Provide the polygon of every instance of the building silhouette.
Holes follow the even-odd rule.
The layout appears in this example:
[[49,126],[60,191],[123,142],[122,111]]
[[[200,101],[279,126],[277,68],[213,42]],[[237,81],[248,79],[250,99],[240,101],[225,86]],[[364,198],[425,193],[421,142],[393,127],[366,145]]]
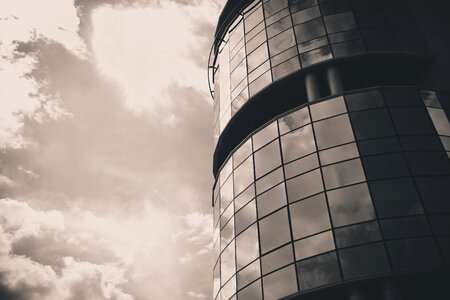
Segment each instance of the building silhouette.
[[220,16],[209,61],[209,82],[214,101],[214,184],[212,202],[214,213],[214,244],[213,299],[257,300],[292,299],[450,299],[450,125],[448,120],[450,103],[450,23],[445,1],[397,0],[228,0]]

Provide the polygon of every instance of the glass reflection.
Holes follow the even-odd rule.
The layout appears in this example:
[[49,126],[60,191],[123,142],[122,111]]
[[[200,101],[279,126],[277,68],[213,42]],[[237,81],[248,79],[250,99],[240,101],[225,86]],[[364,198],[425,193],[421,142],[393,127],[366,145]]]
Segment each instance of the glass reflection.
[[316,196],[290,205],[291,222],[294,239],[298,239],[303,237],[308,236],[327,229],[331,226],[330,224],[327,207],[324,195],[322,194]]
[[266,276],[263,278],[264,300],[275,300],[294,293],[297,292],[297,286],[295,273],[295,269],[294,264],[283,269]]
[[382,273],[387,272],[390,270],[389,264],[383,244],[378,243],[340,250],[338,251],[344,278],[353,278]]
[[291,59],[272,68],[272,71],[274,80],[277,80],[290,74],[300,69],[300,65],[298,57],[295,57]]
[[253,170],[253,158],[254,157],[250,156],[237,168],[235,170],[233,175],[235,184],[234,185],[234,194],[237,195],[240,193],[254,181]]
[[291,47],[295,46],[295,41],[294,34],[291,28],[282,33],[268,40],[270,56],[273,56],[278,54]]
[[313,39],[323,36],[326,34],[324,26],[320,17],[316,19],[299,25],[297,25],[294,27],[296,38],[298,43],[302,43],[307,41]]
[[331,50],[329,46],[325,46],[302,54],[300,56],[301,63],[303,67],[304,67],[324,61],[332,58]]
[[249,97],[247,88],[243,88],[245,89],[233,100],[231,110],[233,116],[247,101]]
[[278,21],[267,27],[267,33],[269,38],[273,37],[278,34],[291,27],[292,27],[291,18],[292,17],[288,16]]
[[398,134],[402,135],[419,134],[435,134],[435,130],[429,115],[424,108],[414,107],[409,108],[393,108],[390,110],[392,115],[395,126],[397,129]]
[[307,52],[311,50],[316,49],[320,47],[322,47],[328,44],[328,40],[326,36],[322,37],[321,37],[305,42],[304,42],[298,45],[298,51],[301,52]]
[[288,221],[287,209],[285,208],[259,221],[260,238],[261,246],[261,252],[265,253],[290,241],[290,231]]
[[[251,40],[247,40],[246,47],[247,53],[251,53],[262,44],[266,42],[267,38],[265,29],[254,36]],[[261,47],[267,47],[267,45],[265,44]]]
[[297,269],[300,288],[302,290],[306,290],[323,285],[335,282],[340,280],[340,274],[337,259],[336,253],[334,252],[321,255],[298,262],[297,263]]
[[318,154],[314,153],[310,155],[301,159],[294,161],[284,166],[285,174],[286,178],[288,179],[296,175],[307,172],[320,166],[318,160],[317,155]]
[[310,119],[309,114],[307,106],[306,108],[301,109],[294,112],[286,116],[281,118],[278,120],[279,126],[280,134],[283,134],[300,127],[309,123],[310,123]]
[[360,182],[365,180],[365,178],[361,163],[359,159],[352,160],[323,167],[323,174],[325,185],[327,189],[336,188],[341,186],[348,185],[355,183]]
[[358,157],[358,150],[355,143],[345,145],[325,150],[319,152],[321,163],[323,165],[329,164],[345,160],[353,158]]
[[394,239],[410,237],[418,236],[431,235],[431,231],[426,220],[425,216],[416,216],[412,217],[407,217],[392,219],[380,220],[380,225],[384,235],[385,239]]
[[262,270],[262,274],[266,274],[291,263],[295,260],[294,259],[292,248],[292,243],[285,246],[270,253],[266,255],[261,258]]
[[355,41],[351,41],[335,44],[332,45],[332,49],[333,51],[334,57],[341,57],[354,55],[364,53],[365,51],[364,43],[360,40],[353,40]]
[[386,109],[376,109],[374,110],[363,111],[350,113],[350,115],[355,133],[356,139],[366,139],[387,136],[396,135],[390,118],[388,113]]
[[235,235],[234,226],[234,218],[231,218],[229,222],[225,224],[224,225],[222,229],[220,234],[221,240],[221,251],[232,241]]
[[284,8],[288,6],[288,1],[286,0],[278,0],[274,1],[269,1],[264,3],[264,7],[265,17],[270,16]]
[[341,226],[364,221],[370,220],[375,218],[375,215],[370,196],[368,188],[366,183],[326,192],[327,193],[333,224],[336,226]]
[[314,128],[316,135],[318,147],[320,149],[322,149],[350,142],[354,140],[352,131],[348,115],[340,115],[342,116],[335,117],[328,119],[320,121],[314,123]]
[[234,206],[232,201],[229,206],[226,208],[221,217],[221,226],[222,228],[233,215],[234,213]]
[[261,5],[260,7],[253,11],[250,15],[246,16],[244,20],[245,32],[248,32],[263,20],[263,13]]
[[262,75],[257,79],[251,83],[250,82],[249,88],[249,92],[251,97],[258,93],[260,91],[272,82],[271,72],[269,71],[266,72],[266,73]]
[[312,120],[315,121],[336,115],[347,112],[346,111],[346,107],[344,102],[344,98],[342,96],[317,103],[316,103],[310,106]]
[[223,212],[226,207],[228,207],[229,203],[232,201],[233,197],[233,178],[231,177],[229,177],[227,181],[225,183],[220,189],[220,202],[221,213]]
[[238,270],[242,268],[257,258],[258,258],[259,254],[258,239],[258,235],[257,224],[254,224],[238,236],[236,238],[236,248],[237,268]]
[[368,180],[389,178],[394,177],[398,177],[405,176],[409,175],[409,171],[404,158],[402,154],[396,153],[392,154],[389,154],[374,156],[363,158],[364,168],[365,166],[366,175]]
[[224,184],[228,177],[231,173],[233,168],[232,167],[232,161],[230,160],[228,160],[224,165],[221,170],[220,173],[220,182],[221,186],[224,185]]
[[285,163],[293,160],[302,156],[304,156],[313,152],[316,150],[313,133],[312,132],[312,125],[308,125],[303,127],[289,133],[281,137],[281,141],[283,157]]
[[252,72],[250,73],[248,77],[248,81],[251,83],[252,82],[263,74],[270,69],[270,63],[268,60],[262,64],[258,67]]
[[268,143],[274,139],[278,137],[278,133],[277,122],[275,121],[261,130],[254,134],[252,138],[255,151],[257,150]]
[[383,98],[379,90],[374,90],[376,91],[372,91],[361,93],[357,93],[345,95],[345,97],[349,110],[349,111],[353,111],[367,109],[372,108],[383,107],[384,103]]
[[435,267],[442,264],[441,257],[437,248],[435,241],[432,237],[427,237],[425,238],[420,238],[401,240],[387,242],[387,246],[391,261],[394,269],[413,269],[420,268]]
[[235,211],[237,211],[240,209],[252,199],[255,197],[255,191],[254,186],[252,183],[247,189],[236,197],[234,201],[235,203]]
[[221,291],[221,299],[223,300],[227,300],[229,299],[235,294],[236,290],[236,279],[233,275],[233,278],[228,282],[224,285]]
[[442,107],[437,96],[436,92],[432,91],[420,91],[423,101],[427,107],[429,107],[442,108]]
[[298,24],[303,23],[309,21],[318,17],[320,17],[320,11],[317,5],[312,7],[308,8],[292,14],[292,17],[294,24]]
[[280,154],[279,141],[275,140],[263,148],[254,153],[255,167],[256,178],[260,177],[280,165],[281,165],[281,159]]
[[325,16],[324,17],[324,22],[328,33],[333,33],[355,29],[356,29],[356,23],[352,12],[345,12],[343,13],[336,14]]
[[292,47],[275,56],[271,57],[271,60],[272,66],[276,66],[285,61],[295,56],[297,56],[297,51],[295,47]]
[[321,192],[323,188],[321,175],[319,170],[315,170],[310,172],[288,180],[287,183],[287,187],[288,201],[293,202],[314,194]]
[[432,108],[428,107],[427,109],[434,125],[439,135],[445,135],[449,136],[450,134],[450,124],[446,115],[443,109]]
[[260,267],[260,263],[259,259],[258,259],[237,273],[237,289],[241,289],[261,276]]
[[[246,76],[247,75],[247,71],[245,63],[245,60],[243,60],[243,62],[242,60],[233,72],[232,72],[230,76],[231,88],[232,91],[241,83]],[[235,90],[239,93],[241,92],[241,89],[239,89]]]
[[236,272],[235,261],[235,251],[234,240],[225,250],[222,254],[220,259],[221,263],[221,283],[223,284],[229,280]]
[[283,182],[277,186],[264,193],[257,196],[258,215],[260,219],[261,218],[273,211],[287,204],[285,190],[285,186]]
[[370,222],[348,226],[346,227],[335,229],[335,233],[336,243],[338,247],[346,247],[360,244],[370,242],[381,240],[381,235],[376,221]]
[[251,201],[251,202],[246,205],[246,206],[236,213],[235,218],[235,225],[236,235],[238,235],[250,225],[256,221],[256,205],[255,201]]
[[289,9],[285,8],[287,9],[282,9],[282,10],[269,17],[267,17],[265,21],[267,27],[268,26],[269,26],[275,22],[282,19],[283,18],[289,15]]
[[257,194],[259,194],[270,188],[283,181],[283,173],[281,168],[280,168],[263,177],[256,182],[256,188]]
[[238,299],[241,300],[260,300],[262,299],[261,282],[262,281],[258,280],[244,289],[238,292]]
[[300,260],[322,253],[333,250],[335,249],[332,232],[328,231],[305,239],[303,239],[298,241],[294,243],[295,253],[296,260]]
[[239,165],[250,155],[251,155],[252,151],[251,139],[249,139],[239,147],[238,150],[235,151],[233,155],[233,160],[234,168],[235,168]]
[[267,50],[267,46],[265,43],[260,46],[254,51],[247,56],[248,71],[249,73],[251,72],[258,67],[258,66],[269,58]]
[[213,270],[213,297],[215,298],[217,295],[220,289],[220,262],[218,262],[215,266]]

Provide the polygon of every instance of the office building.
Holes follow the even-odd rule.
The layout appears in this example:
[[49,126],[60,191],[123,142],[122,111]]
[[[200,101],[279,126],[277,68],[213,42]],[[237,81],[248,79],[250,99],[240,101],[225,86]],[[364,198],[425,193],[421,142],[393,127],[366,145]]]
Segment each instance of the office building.
[[450,105],[450,23],[445,1],[393,0],[228,0],[219,19],[209,61],[209,81],[214,103],[214,154],[213,173],[215,177],[212,200],[214,215],[214,244],[213,300],[332,299],[450,299],[450,182],[450,126],[448,117]]

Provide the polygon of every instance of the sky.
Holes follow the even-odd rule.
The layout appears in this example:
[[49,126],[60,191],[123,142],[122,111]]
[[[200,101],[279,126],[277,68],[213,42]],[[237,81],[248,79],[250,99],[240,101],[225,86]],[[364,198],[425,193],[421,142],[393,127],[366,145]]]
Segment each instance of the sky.
[[225,0],[1,0],[0,5],[0,299],[118,299],[210,299],[212,292],[212,229],[211,202],[213,141],[212,136],[212,104],[207,85],[207,61],[216,23]]

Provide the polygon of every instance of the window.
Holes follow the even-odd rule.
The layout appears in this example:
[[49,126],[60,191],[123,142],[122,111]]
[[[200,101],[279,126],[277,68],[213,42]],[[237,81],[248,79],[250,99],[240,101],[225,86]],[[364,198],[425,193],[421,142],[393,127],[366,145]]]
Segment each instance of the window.
[[405,161],[401,153],[395,153],[393,154],[388,154],[368,157],[362,158],[364,166],[366,171],[366,175],[368,180],[380,179],[405,176],[410,175]]
[[250,156],[237,168],[235,169],[234,174],[234,194],[237,195],[239,194],[254,181],[253,170],[253,158],[254,157]]
[[259,179],[256,183],[256,188],[257,194],[259,194],[265,191],[283,181],[283,176],[282,169],[280,168],[263,177]]
[[251,140],[249,139],[239,147],[238,150],[235,151],[233,155],[233,160],[234,168],[235,168],[240,164],[252,153],[252,149]]
[[300,288],[302,290],[307,290],[316,287],[335,282],[340,280],[340,273],[337,260],[336,253],[334,252],[321,255],[298,262],[297,263],[297,269]]
[[269,40],[269,48],[270,56],[272,56],[276,55],[293,46],[295,46],[295,40],[293,31],[290,28],[282,33],[270,39]]
[[258,258],[259,254],[258,239],[258,234],[257,225],[255,224],[236,237],[236,254],[237,268],[238,270],[242,268],[254,260]]
[[274,141],[258,151],[254,153],[255,164],[255,168],[256,178],[260,177],[280,165],[281,165],[281,161],[279,144],[278,139]]
[[308,156],[298,160],[292,162],[284,166],[285,174],[286,178],[288,179],[296,175],[307,172],[320,166],[318,160],[317,155],[318,154],[314,153],[310,155],[308,155]]
[[286,116],[279,119],[278,122],[279,122],[280,134],[283,134],[300,127],[309,123],[310,123],[308,108],[307,107],[302,109],[301,109],[294,112]]
[[314,127],[316,135],[318,147],[320,149],[322,149],[346,143],[353,141],[354,139],[349,119],[347,115],[340,115],[342,116],[335,117],[314,123]]
[[386,109],[377,109],[373,110],[363,111],[349,113],[353,124],[355,135],[357,139],[367,139],[387,136],[396,135],[390,118],[388,113]]
[[329,164],[333,163],[353,158],[358,157],[358,150],[355,143],[350,143],[352,144],[348,144],[325,150],[322,150],[319,154],[322,166],[323,165]]
[[327,166],[322,168],[325,185],[326,189],[330,189],[363,181],[365,180],[365,178],[361,163],[359,159],[355,159],[349,161]]
[[264,300],[276,300],[280,298],[297,292],[297,285],[295,273],[295,269],[294,264],[283,269],[266,276],[263,278]]
[[250,225],[255,222],[256,222],[256,205],[255,201],[252,201],[249,203],[235,214],[235,225],[236,235],[238,235]]
[[225,250],[221,255],[221,260],[220,258],[221,266],[221,283],[223,284],[229,280],[236,272],[235,261],[235,251],[234,240]]
[[296,260],[300,260],[322,253],[330,251],[335,249],[332,232],[328,231],[323,233],[307,238],[294,242],[295,254]]
[[259,222],[260,236],[261,248],[261,252],[265,253],[290,241],[290,233],[288,220],[287,209],[285,208],[279,211],[278,211],[273,214],[266,217]]
[[254,134],[252,138],[253,142],[254,149],[257,150],[268,143],[274,139],[278,137],[278,133],[277,122],[275,121],[261,130]]
[[324,26],[320,17],[316,19],[296,26],[294,28],[297,42],[300,43],[323,36],[326,34]]
[[315,170],[297,177],[291,179],[287,181],[287,188],[288,198],[289,202],[293,202],[312,195],[323,191],[323,187],[322,182],[321,175],[319,170]]
[[388,250],[394,269],[411,269],[431,267],[437,266],[441,264],[441,258],[434,240],[433,238],[429,237],[425,238],[420,238],[403,240],[389,241],[387,243]]
[[239,300],[262,300],[261,281],[259,280],[255,282],[248,286],[244,289],[238,292],[238,296]]
[[371,221],[373,222],[368,222],[335,229],[335,233],[336,243],[339,248],[344,247],[352,246],[364,243],[376,241],[381,240],[381,235],[376,221]]
[[244,287],[261,276],[260,267],[260,262],[258,259],[237,273],[237,288],[238,290]]
[[275,210],[287,204],[285,190],[285,186],[283,182],[277,186],[269,190],[262,194],[257,197],[258,212],[258,216],[261,218]]
[[332,58],[332,56],[331,51],[329,46],[325,46],[302,54],[300,56],[301,63],[303,67],[304,67],[324,61]]
[[285,246],[270,253],[266,255],[261,258],[262,270],[262,274],[266,274],[293,262],[294,260],[293,252],[292,247],[292,243]]
[[284,162],[288,162],[311,153],[316,150],[311,124],[303,127],[289,133],[281,137],[282,150]]
[[394,239],[411,237],[418,236],[430,235],[431,231],[426,220],[425,216],[415,216],[411,217],[407,217],[392,219],[380,220],[380,225],[384,235],[385,239]]
[[356,29],[356,23],[353,14],[350,12],[343,12],[345,13],[341,13],[332,15],[324,16],[324,20],[326,28],[328,33],[332,33],[354,29]]
[[313,104],[310,106],[311,112],[312,120],[315,121],[328,117],[331,117],[346,112],[346,109],[343,97],[341,97],[343,96]]
[[339,256],[342,268],[344,278],[353,278],[388,272],[390,269],[386,253],[382,243],[376,243],[347,249],[339,250]]

